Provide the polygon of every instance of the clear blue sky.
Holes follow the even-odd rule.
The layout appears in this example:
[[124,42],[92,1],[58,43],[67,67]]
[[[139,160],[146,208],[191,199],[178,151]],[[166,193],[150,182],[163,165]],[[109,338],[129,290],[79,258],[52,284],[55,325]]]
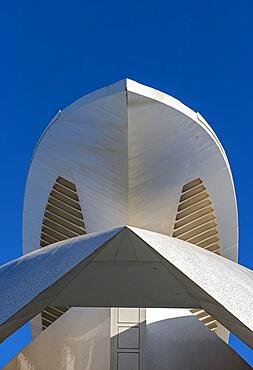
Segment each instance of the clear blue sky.
[[[253,0],[236,2],[223,0],[206,2],[202,1],[171,0],[161,1],[86,1],[45,0],[41,1],[7,1],[1,3],[1,19],[0,23],[1,45],[0,71],[1,75],[1,143],[0,148],[1,196],[1,242],[0,265],[21,255],[22,206],[25,182],[29,163],[35,144],[44,128],[55,113],[88,92],[123,78],[128,77],[171,94],[204,116],[216,132],[225,148],[233,171],[239,206],[240,238],[240,251],[239,262],[245,266],[253,268],[252,203],[253,173],[252,167],[253,151],[252,137],[253,133]],[[0,367],[25,345],[31,339],[27,325],[15,335],[0,346]],[[253,352],[233,337],[230,344],[253,365]]]

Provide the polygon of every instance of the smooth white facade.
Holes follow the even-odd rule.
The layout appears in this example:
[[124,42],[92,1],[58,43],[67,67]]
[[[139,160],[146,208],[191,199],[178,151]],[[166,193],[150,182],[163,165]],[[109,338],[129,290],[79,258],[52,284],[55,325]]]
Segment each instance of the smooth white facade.
[[[110,362],[110,341],[105,333],[109,332],[109,314],[103,308],[103,314],[98,314],[98,308],[84,315],[84,311],[77,308],[72,308],[55,323],[39,335],[3,369],[7,370],[20,369],[31,370],[40,369],[45,370],[65,369],[69,370],[80,369],[107,369]],[[166,308],[166,319],[162,320],[162,315],[161,309],[157,309],[155,321],[149,322],[147,316],[146,331],[147,340],[146,347],[146,370],[188,369],[201,370],[226,369],[245,370],[250,368],[234,351],[217,336],[213,334],[194,317],[180,310],[171,310],[171,318]],[[150,308],[148,315],[154,311]],[[161,319],[157,321],[157,314]]]
[[170,235],[173,230],[178,203],[183,185],[192,179],[200,177],[207,188],[213,203],[218,224],[222,256],[237,261],[237,250],[238,232],[236,200],[230,168],[225,154],[217,138],[208,125],[198,119],[199,115],[175,99],[165,94],[129,80],[124,80],[83,97],[56,116],[43,134],[35,150],[27,181],[23,219],[23,239],[24,253],[36,249],[40,243],[41,226],[48,197],[56,178],[61,176],[75,183],[88,232],[94,232],[127,224]]
[[[196,178],[201,178],[210,195],[215,213],[219,235],[221,254],[232,261],[237,261],[237,251],[238,232],[236,198],[230,168],[224,151],[214,132],[200,115],[168,95],[130,80],[124,80],[83,97],[55,116],[43,134],[35,150],[28,175],[24,205],[23,222],[23,246],[24,254],[37,249],[40,243],[42,221],[49,194],[58,176],[62,176],[76,185],[86,227],[88,233],[95,232],[127,224],[172,236],[179,200],[183,185]],[[110,327],[111,313],[107,308],[99,310],[95,319],[93,309],[74,308],[69,311],[41,334],[41,321],[40,317],[33,321],[32,330],[36,337],[32,346],[38,346],[47,353],[44,342],[67,327],[69,335],[75,338],[68,349],[72,353],[81,340],[83,347],[83,337],[76,334],[80,319],[83,314],[82,329],[83,333],[92,333],[89,341],[85,341],[89,354],[96,349],[92,358],[98,353],[103,365],[92,362],[89,369],[110,370],[110,355],[107,350],[110,345],[111,331]],[[178,310],[173,313],[169,310],[156,312],[156,319],[158,323],[162,318],[180,315]],[[51,349],[57,353],[56,348],[65,348],[66,340],[61,334],[61,339],[53,342]],[[169,345],[171,338],[161,334],[157,343],[157,357],[162,358],[158,349],[163,341]],[[91,343],[96,343],[101,335],[108,340],[99,341],[100,345],[91,348]],[[221,335],[227,339],[228,332],[221,328]],[[189,324],[195,318],[187,311]],[[94,326],[91,331],[89,317],[93,317]],[[146,314],[148,318],[152,311],[148,308]],[[202,327],[198,326],[196,333],[202,331]],[[175,358],[180,356],[181,350],[178,346],[178,354]],[[215,335],[208,332],[209,337]],[[201,353],[200,342],[198,348]]]

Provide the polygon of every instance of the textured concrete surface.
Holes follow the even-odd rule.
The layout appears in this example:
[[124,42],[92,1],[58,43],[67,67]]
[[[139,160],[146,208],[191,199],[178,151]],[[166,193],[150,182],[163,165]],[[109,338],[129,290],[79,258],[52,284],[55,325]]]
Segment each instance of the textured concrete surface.
[[253,272],[231,261],[183,241],[150,231],[128,227],[124,227],[100,233],[82,236],[50,246],[22,257],[0,268],[0,298],[2,303],[0,332],[2,340],[20,325],[33,317],[46,305],[88,307],[179,307],[183,308],[202,307],[225,326],[253,348],[253,305]]

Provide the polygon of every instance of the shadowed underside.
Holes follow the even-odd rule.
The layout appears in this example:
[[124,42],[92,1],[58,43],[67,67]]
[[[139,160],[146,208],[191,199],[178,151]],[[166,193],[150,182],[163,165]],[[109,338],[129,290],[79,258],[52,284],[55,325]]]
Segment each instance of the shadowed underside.
[[226,327],[251,347],[253,342],[252,324],[253,320],[253,291],[252,286],[253,272],[217,255],[181,240],[137,228],[122,227],[104,232],[81,236],[49,246],[24,256],[5,265],[0,270],[0,296],[2,304],[0,320],[0,337],[2,341],[19,327],[37,314],[46,306],[107,307],[160,307],[203,308]]

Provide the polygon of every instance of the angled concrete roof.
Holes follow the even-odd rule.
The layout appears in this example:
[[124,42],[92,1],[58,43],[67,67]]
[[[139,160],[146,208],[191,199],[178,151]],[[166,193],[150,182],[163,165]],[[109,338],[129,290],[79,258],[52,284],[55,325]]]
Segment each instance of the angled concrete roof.
[[222,257],[183,241],[171,237],[141,229],[126,226],[103,232],[82,236],[52,245],[26,255],[5,265],[0,268],[0,337],[2,341],[19,327],[37,314],[47,305],[60,306],[95,307],[166,307],[203,308],[251,347],[253,347],[253,272]]

